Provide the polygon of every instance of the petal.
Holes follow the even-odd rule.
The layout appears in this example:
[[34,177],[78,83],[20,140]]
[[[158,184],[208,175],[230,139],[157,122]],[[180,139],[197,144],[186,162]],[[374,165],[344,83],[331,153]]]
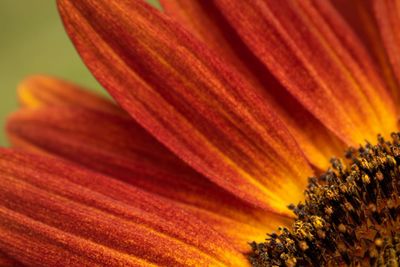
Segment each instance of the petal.
[[373,140],[379,133],[387,135],[396,129],[396,120],[394,104],[390,98],[366,51],[351,31],[348,26],[335,11],[328,1],[263,1],[259,0],[253,1],[217,0],[217,5],[253,52],[264,64],[301,103],[330,129],[349,144],[357,144],[366,140]]
[[31,76],[25,79],[19,84],[18,89],[19,100],[22,106],[32,108],[44,106],[50,106],[71,105],[75,105],[97,110],[115,113],[121,113],[122,111],[110,100],[82,88],[76,85],[54,77],[41,75],[37,75],[35,76]]
[[373,1],[369,0],[355,0],[351,1],[343,0],[331,0],[332,3],[338,11],[353,29],[366,46],[370,54],[376,63],[377,69],[385,80],[391,93],[393,98],[396,102],[397,110],[400,106],[400,94],[398,81],[396,79],[387,54],[380,32],[378,23],[374,15]]
[[222,187],[252,204],[285,213],[287,203],[296,202],[302,198],[302,191],[307,178],[312,172],[298,146],[281,122],[261,100],[259,96],[215,55],[185,31],[182,27],[141,1],[76,1],[60,0],[59,7],[67,31],[85,62],[99,81],[130,114],[137,121],[160,141],[191,166]]
[[127,116],[112,114],[75,107],[66,108],[45,108],[38,110],[24,110],[12,116],[8,124],[8,132],[13,146],[27,150],[51,155],[55,155],[86,167],[111,176],[145,190],[172,200],[180,205],[183,209],[195,214],[229,238],[241,250],[249,250],[247,242],[251,240],[263,240],[267,231],[276,229],[278,225],[287,223],[288,219],[251,207],[217,186],[201,175],[194,171],[160,144],[132,120]]
[[309,161],[316,167],[325,170],[329,165],[329,159],[335,155],[340,155],[344,151],[345,147],[341,140],[333,134],[295,99],[294,99],[272,75],[269,71],[252,53],[221,13],[213,1],[208,1],[194,0],[190,1],[182,0],[167,0],[161,1],[165,11],[191,30],[195,34],[204,41],[234,66],[243,75],[252,83],[253,87],[259,91],[265,98],[265,102],[275,111],[284,122],[294,137],[301,147]]
[[100,265],[105,266],[142,266],[165,265],[174,266],[223,265],[247,265],[247,260],[229,246],[226,241],[204,224],[167,200],[147,193],[128,185],[109,178],[50,159],[2,149],[0,153],[0,177],[1,181],[0,194],[0,249],[25,264],[34,265],[57,266],[61,265],[76,266]]
[[379,29],[380,34],[389,59],[390,64],[397,82],[397,96],[400,95],[400,47],[400,35],[398,30],[400,25],[400,1],[391,1],[383,0],[381,1],[373,1],[373,8],[375,16]]
[[0,252],[0,266],[5,267],[16,267],[21,266],[23,265],[17,262],[1,251]]

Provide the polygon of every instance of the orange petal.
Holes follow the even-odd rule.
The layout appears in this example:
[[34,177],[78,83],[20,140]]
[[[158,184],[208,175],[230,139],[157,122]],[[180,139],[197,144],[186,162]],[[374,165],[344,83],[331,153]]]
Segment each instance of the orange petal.
[[237,31],[249,47],[282,83],[301,103],[330,129],[349,144],[358,144],[366,139],[373,140],[378,133],[387,134],[396,129],[396,119],[394,105],[367,52],[328,1],[253,1],[217,0],[219,8]]
[[265,98],[265,100],[279,116],[284,122],[294,137],[301,147],[309,161],[316,167],[320,169],[326,169],[329,165],[329,160],[334,154],[338,156],[342,154],[345,148],[344,144],[322,124],[282,87],[282,86],[272,75],[269,71],[252,53],[221,13],[212,1],[208,1],[194,0],[190,1],[182,0],[167,0],[161,1],[165,11],[170,14],[189,29],[234,66],[247,79],[252,83],[253,87],[259,91]]
[[13,146],[27,150],[51,155],[55,155],[119,179],[145,190],[168,198],[177,203],[186,210],[195,214],[229,238],[241,250],[249,250],[247,242],[254,239],[263,240],[267,231],[275,230],[277,226],[286,223],[287,219],[261,211],[247,205],[190,168],[160,144],[132,120],[126,116],[111,114],[75,107],[67,108],[45,108],[38,110],[23,110],[11,117],[8,124],[8,132]]
[[378,25],[381,37],[389,59],[390,64],[397,82],[397,95],[400,95],[400,46],[400,35],[399,31],[400,21],[400,1],[395,0],[391,1],[384,0],[380,1],[373,1],[373,5],[375,17]]
[[121,109],[116,106],[113,102],[90,91],[71,83],[54,77],[41,75],[37,75],[28,77],[19,84],[18,89],[19,100],[22,106],[32,108],[44,106],[74,105],[92,109],[114,113],[122,113]]
[[185,31],[182,27],[141,1],[95,1],[91,0],[79,1],[60,0],[58,4],[68,33],[85,62],[97,79],[139,123],[170,149],[191,166],[222,187],[250,203],[265,208],[272,208],[280,212],[286,212],[286,204],[301,199],[306,179],[312,172],[298,146],[281,122],[268,108],[258,95],[215,55]]
[[235,250],[213,230],[166,199],[145,192],[121,182],[48,158],[0,149],[0,177],[1,181],[0,194],[0,249],[24,264],[54,266],[66,264],[70,266],[92,266],[96,265],[109,266],[142,266],[165,265],[173,266],[240,265],[247,265],[247,260]]

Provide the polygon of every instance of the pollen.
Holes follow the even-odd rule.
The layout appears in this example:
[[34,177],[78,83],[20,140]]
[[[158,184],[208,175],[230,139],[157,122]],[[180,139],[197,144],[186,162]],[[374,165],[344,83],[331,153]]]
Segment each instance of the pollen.
[[277,233],[268,234],[265,242],[261,243],[251,242],[252,252],[249,257],[253,266],[386,266],[399,266],[400,256],[400,133],[392,133],[390,142],[378,135],[378,142],[375,146],[368,143],[358,149],[350,148],[345,154],[344,159],[333,158],[329,169],[318,177],[309,178],[309,182],[305,192],[305,200],[297,205],[289,204],[289,208],[294,212],[296,218],[291,228],[281,227]]

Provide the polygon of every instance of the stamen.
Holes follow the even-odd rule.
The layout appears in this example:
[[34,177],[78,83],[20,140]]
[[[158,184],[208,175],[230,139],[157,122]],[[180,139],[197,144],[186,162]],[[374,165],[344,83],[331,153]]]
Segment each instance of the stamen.
[[249,259],[254,266],[338,266],[342,265],[359,266],[398,266],[400,259],[400,133],[392,133],[392,141],[385,141],[382,136],[378,136],[378,145],[372,145],[368,143],[358,149],[351,148],[347,151],[345,160],[335,158],[331,160],[332,167],[318,178],[314,177],[309,179],[309,183],[305,192],[305,201],[296,206],[292,204],[288,206],[296,216],[295,221],[290,229],[284,228],[279,228],[279,233],[268,234],[266,242],[262,243],[251,242],[252,252]]

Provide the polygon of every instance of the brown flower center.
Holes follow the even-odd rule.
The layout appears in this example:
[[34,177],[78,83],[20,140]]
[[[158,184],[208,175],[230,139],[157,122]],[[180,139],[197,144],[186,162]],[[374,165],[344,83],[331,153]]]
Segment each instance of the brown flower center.
[[266,242],[257,244],[253,241],[250,259],[253,266],[333,266],[341,265],[360,266],[398,266],[400,259],[400,133],[392,133],[392,141],[386,141],[379,135],[377,145],[366,144],[358,149],[351,148],[347,151],[345,160],[335,158],[331,160],[332,167],[318,178],[310,178],[308,186],[305,192],[305,202],[297,205],[290,205],[289,208],[295,213],[296,218],[291,228],[279,228],[279,233],[268,234]]

